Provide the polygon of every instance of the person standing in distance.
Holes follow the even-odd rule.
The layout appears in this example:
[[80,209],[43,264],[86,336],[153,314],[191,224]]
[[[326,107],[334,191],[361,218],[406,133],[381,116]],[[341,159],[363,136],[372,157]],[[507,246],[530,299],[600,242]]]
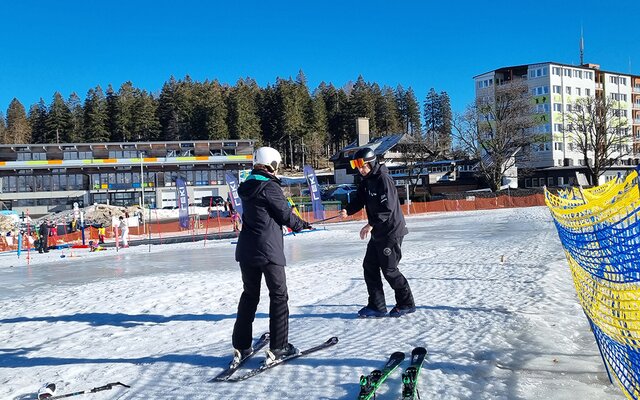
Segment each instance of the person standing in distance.
[[269,291],[270,302],[269,310],[270,349],[267,351],[266,364],[299,353],[298,349],[288,342],[288,324],[289,314],[285,267],[286,263],[282,230],[282,226],[287,226],[296,232],[311,228],[309,223],[301,219],[292,212],[281,188],[281,182],[275,175],[282,158],[278,151],[269,147],[259,147],[254,154],[254,167],[248,178],[239,185],[238,191],[243,207],[243,227],[239,234],[235,257],[240,264],[243,286],[243,292],[240,298],[232,339],[234,355],[231,365],[236,365],[244,358],[252,353],[252,327],[260,297],[261,280],[263,275]]
[[387,167],[378,163],[372,149],[364,147],[354,153],[350,162],[352,168],[357,169],[363,178],[358,186],[356,196],[351,197],[351,202],[339,213],[342,218],[366,208],[368,222],[360,231],[360,238],[364,239],[371,233],[363,263],[364,277],[368,293],[368,304],[357,313],[362,317],[381,317],[386,315],[387,309],[380,272],[394,291],[396,304],[389,313],[392,318],[416,311],[412,292],[407,280],[397,267],[402,256],[401,249],[403,238],[408,232],[393,179],[389,175]]

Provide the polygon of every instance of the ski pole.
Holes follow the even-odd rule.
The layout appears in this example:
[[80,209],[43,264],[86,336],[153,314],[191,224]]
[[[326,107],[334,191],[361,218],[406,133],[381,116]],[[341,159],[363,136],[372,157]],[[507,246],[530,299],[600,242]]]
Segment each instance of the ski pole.
[[83,394],[94,393],[101,391],[110,390],[115,386],[122,386],[126,388],[130,388],[130,386],[119,382],[115,382],[113,383],[109,383],[103,386],[97,387],[90,389],[61,395],[57,395],[53,396],[47,393],[43,393],[38,395],[38,400],[46,399],[51,400],[65,398],[79,395]]
[[330,217],[320,220],[312,222],[315,224],[325,222],[339,217],[341,215],[339,214],[332,217]]

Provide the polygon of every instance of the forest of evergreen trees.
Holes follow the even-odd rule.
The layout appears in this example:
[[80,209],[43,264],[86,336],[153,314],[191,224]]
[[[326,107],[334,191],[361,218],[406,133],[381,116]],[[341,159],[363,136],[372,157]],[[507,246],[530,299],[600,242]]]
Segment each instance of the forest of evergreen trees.
[[304,74],[301,70],[295,80],[277,78],[275,84],[262,88],[251,78],[239,79],[234,86],[221,84],[217,81],[194,82],[188,75],[180,81],[171,76],[158,94],[135,88],[131,82],[125,82],[117,91],[109,85],[105,91],[99,86],[89,89],[83,102],[75,92],[66,100],[56,91],[49,105],[42,99],[27,110],[16,98],[12,100],[4,116],[0,112],[0,137],[3,144],[24,143],[61,143],[254,139],[261,145],[269,145],[281,151],[286,165],[300,165],[302,159],[316,167],[322,166],[331,155],[355,139],[355,121],[357,117],[369,117],[371,137],[397,133],[425,136],[434,134],[450,136],[450,126],[445,122],[452,117],[448,95],[444,92],[438,94],[432,89],[423,102],[425,119],[423,124],[420,105],[411,87],[388,87],[365,81],[362,76],[341,88],[323,82],[312,91],[308,87]]

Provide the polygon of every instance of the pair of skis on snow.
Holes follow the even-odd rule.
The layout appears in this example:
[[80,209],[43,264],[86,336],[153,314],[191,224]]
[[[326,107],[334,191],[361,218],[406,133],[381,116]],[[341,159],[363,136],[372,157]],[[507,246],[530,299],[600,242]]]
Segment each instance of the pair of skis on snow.
[[[381,370],[374,370],[368,375],[362,375],[360,379],[360,392],[358,396],[358,400],[368,400],[374,398],[377,390],[394,371],[395,371],[405,358],[405,353],[401,352],[394,352]],[[419,394],[417,390],[417,380],[427,353],[425,347],[417,347],[412,350],[410,364],[405,370],[402,375],[403,388],[402,389],[402,400],[410,400],[419,399]]]
[[253,347],[253,351],[242,359],[236,364],[228,367],[215,377],[208,382],[226,381],[231,382],[243,381],[261,373],[267,370],[297,358],[302,357],[315,352],[332,346],[338,343],[338,337],[332,337],[323,343],[313,347],[303,350],[296,354],[268,364],[263,364],[256,368],[249,370],[243,375],[236,377],[231,376],[239,369],[254,355],[268,344],[270,339],[269,333],[265,333],[257,340]]

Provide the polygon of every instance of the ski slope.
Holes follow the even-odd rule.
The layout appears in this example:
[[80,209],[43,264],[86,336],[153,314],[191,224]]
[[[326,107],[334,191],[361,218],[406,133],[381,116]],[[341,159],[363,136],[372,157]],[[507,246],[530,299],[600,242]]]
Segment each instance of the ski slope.
[[[367,299],[361,264],[367,244],[357,236],[364,221],[326,225],[326,230],[285,238],[290,311],[290,342],[300,348],[311,347],[335,335],[341,340],[333,347],[293,361],[242,382],[206,382],[221,371],[231,358],[230,339],[242,285],[234,254],[235,246],[228,240],[110,250],[98,253],[78,252],[60,259],[60,251],[33,255],[27,267],[25,255],[0,256],[0,399],[30,399],[45,382],[57,382],[60,395],[118,381],[131,385],[130,389],[117,388],[77,398],[103,399],[356,399],[360,375],[382,367],[392,352],[403,351],[408,357],[415,346],[425,346],[429,352],[417,385],[422,399],[624,399],[616,386],[610,384],[594,339],[576,298],[569,270],[549,213],[545,207],[530,208],[430,214],[406,218],[410,234],[405,238],[400,269],[410,281],[418,312],[399,319],[359,319],[354,316]],[[400,398],[401,372],[408,364],[407,359],[379,390],[377,400]],[[265,285],[253,329],[256,338],[268,328],[268,297]],[[388,307],[393,307],[393,292],[385,285]],[[258,354],[247,367],[255,367],[264,355]]]

